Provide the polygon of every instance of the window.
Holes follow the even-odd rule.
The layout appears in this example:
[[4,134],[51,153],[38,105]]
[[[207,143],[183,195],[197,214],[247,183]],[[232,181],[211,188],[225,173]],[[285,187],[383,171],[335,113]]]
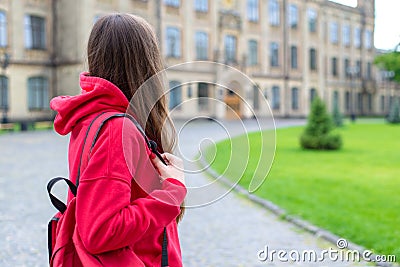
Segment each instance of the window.
[[358,108],[359,112],[362,112],[363,110],[363,97],[362,93],[357,93],[357,98]]
[[337,59],[338,58],[334,57],[331,59],[332,67],[332,76],[336,77],[338,76],[337,65]]
[[199,60],[207,60],[208,58],[208,34],[204,32],[196,32],[195,36],[196,48],[196,59]]
[[355,28],[354,31],[354,45],[356,48],[360,48],[361,46],[361,29],[359,28]]
[[208,0],[195,0],[195,11],[200,12],[208,12]]
[[257,85],[253,85],[253,106],[254,110],[258,110],[259,108],[259,87]]
[[6,15],[4,11],[0,11],[0,47],[6,47],[7,45],[7,19]]
[[236,37],[231,35],[227,35],[226,37],[225,35],[225,59],[227,63],[232,62],[236,63],[236,52],[237,42]]
[[8,78],[5,76],[0,76],[0,109],[4,109],[7,110],[9,106],[8,105]]
[[258,63],[258,45],[257,41],[253,40],[250,40],[248,43],[249,47],[249,51],[248,64],[251,66],[257,65]]
[[339,93],[338,91],[334,91],[333,94],[333,105],[332,105],[334,109],[337,108],[339,109]]
[[181,56],[181,36],[180,31],[178,28],[174,27],[167,27],[166,35],[167,37],[167,43],[166,41],[167,49],[167,56],[169,57],[173,57],[177,58]]
[[273,86],[272,89],[272,108],[275,110],[280,109],[280,88],[277,86]]
[[169,94],[169,109],[171,110],[175,108],[180,109],[180,106],[179,106],[182,101],[182,90],[181,83],[178,81],[170,81],[169,84],[170,89]]
[[332,44],[337,44],[338,42],[338,24],[335,22],[331,22],[330,25],[330,40]]
[[356,63],[356,77],[360,78],[362,75],[362,65],[360,60],[357,60]]
[[297,50],[297,46],[291,46],[291,68],[293,69],[297,69],[298,67],[298,59]]
[[317,92],[315,88],[311,88],[310,91],[310,103],[312,104],[314,100],[317,95]]
[[179,7],[180,5],[180,0],[164,0],[165,4],[169,6],[175,7]]
[[350,92],[346,92],[345,95],[345,105],[346,111],[350,111],[350,107],[351,103],[350,105],[351,101],[351,97]]
[[368,62],[367,65],[367,70],[366,77],[369,81],[372,77],[372,66],[371,62]]
[[371,112],[372,112],[373,108],[373,103],[372,99],[373,101],[372,94],[370,93],[368,93],[368,111]]
[[350,67],[350,61],[349,59],[345,59],[344,62],[344,68],[345,76],[346,78],[350,78],[351,77],[349,69]]
[[278,43],[274,42],[273,41],[270,45],[270,64],[272,67],[276,67],[279,66],[279,47]]
[[313,8],[308,8],[307,13],[309,29],[310,32],[316,32],[317,30],[317,14],[316,10],[312,9]]
[[293,89],[292,87],[292,110],[298,110],[299,106],[298,93],[299,95],[298,90],[298,88],[294,87]]
[[25,48],[30,49],[46,49],[46,38],[45,19],[41,17],[30,15],[25,15],[24,19],[25,21]]
[[372,32],[370,30],[366,30],[365,33],[365,48],[367,49],[371,49],[372,47]]
[[310,50],[310,70],[316,70],[317,68],[317,64],[316,49],[312,48]]
[[32,77],[28,79],[28,107],[31,111],[33,109],[38,110],[49,109],[48,82],[47,78],[43,77]]
[[193,96],[193,92],[192,87],[191,85],[188,85],[187,92],[187,97],[190,98]]
[[269,19],[270,25],[275,26],[279,26],[280,22],[280,13],[278,0],[270,0],[269,3]]
[[350,40],[351,30],[350,25],[344,25],[343,28],[343,44],[346,46],[350,46]]
[[258,22],[259,18],[259,1],[257,0],[247,0],[247,17],[249,21],[254,22]]
[[208,84],[206,83],[198,83],[198,103],[200,110],[207,110],[208,108]]
[[383,95],[381,95],[380,102],[381,112],[384,112],[385,110],[385,96]]
[[298,12],[298,8],[297,5],[293,4],[290,4],[289,7],[289,24],[291,28],[297,28],[299,20]]

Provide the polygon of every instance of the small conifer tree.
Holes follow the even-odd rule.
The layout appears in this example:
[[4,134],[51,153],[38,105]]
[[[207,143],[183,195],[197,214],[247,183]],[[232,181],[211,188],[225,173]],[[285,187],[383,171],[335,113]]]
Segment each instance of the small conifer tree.
[[308,122],[306,127],[300,138],[300,142],[301,146],[305,149],[330,150],[334,150],[339,149],[342,145],[342,140],[340,134],[333,134],[332,131],[334,127],[331,116],[327,113],[325,104],[317,95],[313,101],[310,114],[308,118]]

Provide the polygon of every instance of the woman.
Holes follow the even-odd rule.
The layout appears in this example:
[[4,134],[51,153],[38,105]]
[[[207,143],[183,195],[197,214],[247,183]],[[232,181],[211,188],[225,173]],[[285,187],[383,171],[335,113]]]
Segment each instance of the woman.
[[[170,164],[166,166],[146,148],[143,136],[129,119],[115,118],[105,123],[91,152],[89,161],[81,172],[76,203],[76,224],[74,234],[74,246],[81,246],[104,266],[160,266],[164,231],[166,229],[168,243],[168,257],[170,266],[182,266],[177,224],[184,210],[180,207],[186,194],[182,160],[168,153],[161,155]],[[80,79],[82,94],[75,96],[63,96],[54,98],[51,102],[51,108],[58,112],[54,124],[56,131],[63,135],[70,133],[69,157],[70,179],[75,183],[85,134],[89,125],[95,117],[104,112],[134,112],[134,116],[145,126],[146,136],[157,143],[160,152],[171,152],[173,144],[172,138],[167,138],[162,130],[162,126],[169,121],[162,86],[153,86],[139,93],[139,87],[147,80],[162,69],[161,58],[155,35],[149,24],[139,17],[126,14],[112,14],[100,18],[93,27],[88,44],[88,62],[89,72],[81,74]],[[87,266],[82,258],[82,266]],[[129,102],[134,97],[135,101]],[[134,96],[137,92],[139,97]]]

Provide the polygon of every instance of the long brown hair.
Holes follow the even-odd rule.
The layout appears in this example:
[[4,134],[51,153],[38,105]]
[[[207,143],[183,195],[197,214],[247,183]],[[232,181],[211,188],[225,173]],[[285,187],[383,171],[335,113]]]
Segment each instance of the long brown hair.
[[[89,72],[91,76],[101,77],[115,84],[124,94],[130,102],[128,112],[132,113],[144,128],[147,136],[156,142],[160,151],[172,152],[175,142],[175,131],[168,113],[164,91],[163,79],[158,74],[163,68],[161,56],[156,36],[151,26],[143,18],[133,15],[116,13],[101,17],[94,25],[89,38],[87,50]],[[181,213],[177,220],[181,219],[185,207],[181,207]]]

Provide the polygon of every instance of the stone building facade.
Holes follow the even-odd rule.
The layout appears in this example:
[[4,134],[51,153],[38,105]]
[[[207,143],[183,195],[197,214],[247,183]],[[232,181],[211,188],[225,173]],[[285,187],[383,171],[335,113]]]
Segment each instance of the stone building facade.
[[[330,111],[336,105],[344,114],[377,115],[387,112],[386,101],[392,93],[376,83],[377,72],[373,64],[375,54],[374,41],[374,0],[358,0],[358,7],[349,7],[326,0],[17,0],[0,0],[0,60],[2,67],[0,79],[0,111],[10,120],[38,120],[51,118],[54,114],[48,108],[48,100],[55,95],[79,93],[78,74],[86,69],[85,52],[90,29],[99,17],[110,12],[125,12],[140,15],[152,24],[159,38],[166,68],[183,62],[202,61],[212,61],[229,65],[240,70],[255,83],[242,83],[233,75],[223,75],[228,88],[221,88],[205,82],[193,83],[193,81],[219,81],[221,74],[201,64],[193,64],[174,67],[168,74],[169,84],[172,89],[168,95],[171,108],[177,107],[172,114],[177,117],[190,117],[198,114],[223,118],[232,117],[232,110],[244,117],[268,114],[268,107],[261,103],[266,98],[274,115],[285,117],[303,117],[308,114],[312,98],[317,94],[325,100]],[[224,107],[209,99],[219,99]],[[191,105],[180,104],[192,99]]]

